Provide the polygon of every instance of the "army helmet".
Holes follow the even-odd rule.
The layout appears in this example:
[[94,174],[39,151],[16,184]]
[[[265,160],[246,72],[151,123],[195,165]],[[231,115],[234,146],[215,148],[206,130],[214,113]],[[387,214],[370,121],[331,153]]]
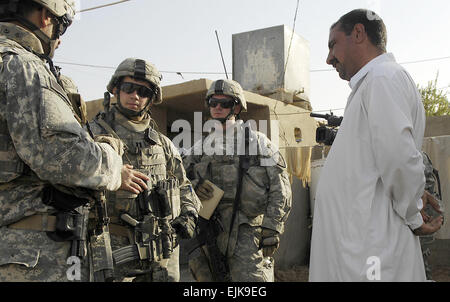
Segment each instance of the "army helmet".
[[241,112],[247,112],[247,105],[243,90],[240,84],[234,80],[224,79],[220,79],[222,80],[217,80],[213,82],[207,92],[206,97],[206,104],[208,101],[214,94],[221,95],[226,95],[234,98],[237,103],[235,104],[241,104]]
[[122,78],[128,76],[133,78],[137,80],[141,80],[146,81],[150,83],[155,92],[155,96],[153,98],[152,103],[156,105],[162,103],[162,90],[160,84],[162,76],[155,66],[149,62],[140,59],[132,58],[127,58],[119,64],[107,86],[107,91],[113,94],[113,88],[119,85]]
[[32,0],[32,1],[37,3],[46,8],[53,14],[58,17],[62,17],[62,16],[66,15],[72,20],[75,14],[75,1],[73,0]]
[[55,37],[49,38],[43,34],[33,25],[30,27],[31,23],[25,20],[22,16],[18,15],[18,3],[20,0],[9,0],[4,1],[0,1],[0,19],[5,20],[17,20],[19,21],[34,33],[41,39],[48,43],[55,40],[61,36],[71,24],[75,13],[75,0],[30,0],[33,2],[41,6],[46,8],[49,12],[53,14],[58,22],[56,26]]
[[75,13],[75,0],[31,0],[46,8],[55,16],[58,21],[57,30],[57,37],[63,35],[66,30],[72,23]]

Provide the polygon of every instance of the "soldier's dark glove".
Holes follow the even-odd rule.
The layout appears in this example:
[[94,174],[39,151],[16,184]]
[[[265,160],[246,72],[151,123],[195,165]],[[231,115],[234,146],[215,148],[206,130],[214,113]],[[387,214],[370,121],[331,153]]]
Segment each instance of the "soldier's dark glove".
[[262,249],[263,255],[265,257],[272,257],[276,250],[278,249],[280,241],[279,236],[280,235],[277,231],[263,227],[262,230],[261,234],[260,249]]
[[195,192],[201,201],[207,200],[212,198],[214,189],[207,183],[203,181],[200,181],[195,188]]
[[186,213],[177,217],[171,222],[171,226],[175,229],[176,233],[183,239],[190,239],[194,236],[197,219],[194,215],[190,213]]

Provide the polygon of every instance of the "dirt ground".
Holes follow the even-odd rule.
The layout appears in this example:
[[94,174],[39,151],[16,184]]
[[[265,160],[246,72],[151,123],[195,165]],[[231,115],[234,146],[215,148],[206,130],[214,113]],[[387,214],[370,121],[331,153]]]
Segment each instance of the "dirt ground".
[[[275,282],[308,282],[308,277],[309,271],[307,266],[295,266],[291,269],[287,270],[283,270],[275,269]],[[434,268],[432,272],[433,280],[437,282],[450,282],[450,266],[442,266]]]
[[[275,282],[308,282],[308,277],[309,273],[308,266],[295,266],[288,270],[275,269]],[[432,272],[433,280],[437,282],[450,282],[450,266],[439,266],[434,268]],[[181,279],[180,281],[185,282],[195,282],[190,273],[187,265],[180,265]]]

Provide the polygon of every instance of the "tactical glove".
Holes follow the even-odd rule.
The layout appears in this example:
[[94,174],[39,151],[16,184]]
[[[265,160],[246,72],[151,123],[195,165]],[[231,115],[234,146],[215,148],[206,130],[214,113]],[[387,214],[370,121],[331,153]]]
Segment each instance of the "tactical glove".
[[97,135],[94,137],[94,141],[96,142],[109,144],[118,154],[120,156],[122,156],[124,152],[124,144],[122,141],[122,140],[115,138],[109,135]]
[[276,250],[278,249],[280,240],[279,237],[280,234],[277,231],[266,228],[262,228],[260,245],[260,249],[262,249],[263,255],[265,257],[272,257]]
[[205,181],[200,181],[196,187],[195,188],[195,192],[201,201],[207,200],[212,198],[214,189],[209,184],[204,182]]
[[194,236],[197,219],[194,215],[190,213],[186,213],[181,215],[177,217],[171,222],[171,226],[175,229],[176,233],[183,239],[190,239]]

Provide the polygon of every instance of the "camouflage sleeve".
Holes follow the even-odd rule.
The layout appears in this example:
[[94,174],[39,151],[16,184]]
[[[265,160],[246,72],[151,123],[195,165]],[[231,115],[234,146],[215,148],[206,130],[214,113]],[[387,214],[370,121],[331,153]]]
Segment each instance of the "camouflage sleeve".
[[267,137],[261,135],[260,140],[265,149],[263,152],[264,156],[261,160],[261,164],[266,167],[267,174],[269,179],[270,187],[267,207],[262,224],[263,227],[278,231],[279,233],[283,233],[284,229],[284,225],[290,212],[292,204],[292,195],[290,183],[286,168],[286,164],[284,159],[280,153],[276,150]]
[[102,189],[115,190],[120,187],[122,159],[109,145],[102,143],[95,143],[80,125],[75,118],[66,94],[41,62],[32,60],[24,62],[18,56],[14,56],[4,66],[1,76],[9,77],[6,82],[6,115],[9,131],[17,152],[23,161],[43,180],[72,187],[77,186],[94,189]]
[[194,188],[198,185],[199,179],[198,175],[196,175],[195,171],[195,167],[201,160],[201,155],[196,155],[194,154],[194,150],[197,145],[195,143],[194,147],[188,150],[182,160],[183,160],[183,165],[186,172],[187,177],[191,182],[191,183]]
[[197,216],[199,211],[201,207],[201,203],[199,199],[195,193],[194,189],[189,179],[187,178],[182,159],[178,151],[171,141],[167,138],[164,138],[167,142],[170,149],[171,156],[167,166],[167,171],[172,173],[176,176],[179,181],[180,185],[181,214],[186,214],[184,213],[190,212]]
[[436,193],[435,192],[435,179],[433,173],[433,168],[432,163],[430,159],[426,153],[422,151],[423,161],[425,167],[424,171],[426,184],[425,182],[425,190],[432,194]]

